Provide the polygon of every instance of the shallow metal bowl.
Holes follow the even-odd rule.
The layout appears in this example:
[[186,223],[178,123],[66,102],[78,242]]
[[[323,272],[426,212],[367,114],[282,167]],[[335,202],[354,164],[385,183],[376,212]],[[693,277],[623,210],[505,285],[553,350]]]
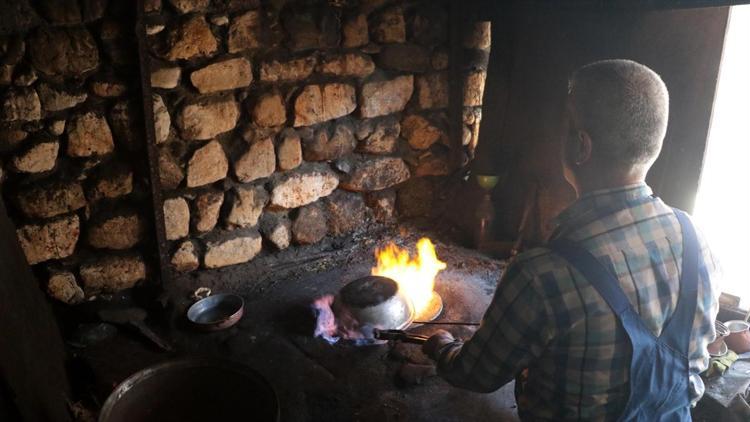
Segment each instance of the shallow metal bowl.
[[229,328],[240,320],[244,311],[244,300],[240,296],[233,294],[218,294],[207,297],[196,302],[187,310],[187,318],[199,328],[207,330],[219,330]]
[[351,282],[342,288],[334,301],[334,313],[340,316],[340,309],[345,308],[347,312],[359,322],[360,327],[368,326],[381,329],[405,329],[414,321],[415,312],[412,302],[400,291],[396,282],[389,278],[378,276],[367,276]]

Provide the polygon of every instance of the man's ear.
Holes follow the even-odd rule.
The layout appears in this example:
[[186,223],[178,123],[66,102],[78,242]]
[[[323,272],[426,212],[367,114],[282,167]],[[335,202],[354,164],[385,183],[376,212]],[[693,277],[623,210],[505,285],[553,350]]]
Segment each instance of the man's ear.
[[581,165],[585,163],[590,160],[592,153],[592,143],[591,139],[589,135],[586,131],[578,131],[578,135],[576,157],[575,161],[577,165]]

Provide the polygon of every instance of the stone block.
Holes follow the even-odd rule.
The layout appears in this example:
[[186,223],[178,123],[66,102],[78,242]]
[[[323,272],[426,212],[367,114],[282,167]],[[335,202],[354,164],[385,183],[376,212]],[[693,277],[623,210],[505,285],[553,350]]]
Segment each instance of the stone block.
[[[145,135],[143,129],[144,125],[142,117],[141,104],[132,99],[117,102],[110,110],[109,115],[109,121],[111,126],[111,130],[119,146],[123,147],[129,151],[141,151],[145,145],[144,139]],[[160,130],[164,130],[164,123],[165,116],[162,116],[162,121],[156,123],[162,125]]]
[[68,138],[67,154],[72,157],[76,158],[106,155],[112,152],[114,148],[114,144],[112,134],[109,126],[105,118],[92,112],[88,112],[74,116],[67,126]]
[[290,245],[292,237],[292,224],[287,212],[283,211],[274,212],[272,211],[268,211],[262,214],[259,225],[260,230],[265,239],[269,241],[273,246],[280,250],[286,249]]
[[54,87],[46,83],[40,83],[37,88],[37,90],[40,100],[43,109],[48,112],[55,112],[71,108],[83,102],[87,99],[87,94],[84,92],[72,92]]
[[206,251],[204,258],[204,266],[207,268],[216,268],[248,262],[252,259],[261,251],[262,245],[262,240],[260,234],[256,231],[252,231],[248,234],[228,240],[211,242],[207,242]]
[[262,26],[261,13],[257,10],[251,10],[232,18],[228,33],[228,52],[233,53],[261,47],[261,40]]
[[94,218],[87,226],[87,243],[91,246],[98,249],[107,249],[122,250],[131,248],[141,241],[143,237],[145,229],[144,223],[138,214],[134,212],[130,212],[122,215],[116,215],[105,217]]
[[234,167],[235,175],[239,181],[245,183],[270,176],[274,173],[276,166],[276,159],[273,142],[269,137],[260,141],[253,143],[243,155],[235,162]]
[[350,77],[363,78],[373,73],[375,69],[375,65],[370,57],[364,54],[348,53],[335,55],[323,58],[318,67],[317,71],[322,74],[327,75],[343,77]]
[[187,240],[182,242],[172,255],[170,262],[174,269],[179,272],[187,272],[196,270],[200,264],[198,255],[194,244],[191,241]]
[[356,97],[354,87],[348,84],[338,83],[331,83],[322,85],[306,85],[296,99],[294,106],[294,127],[307,126],[337,118],[350,114],[356,107]]
[[185,176],[184,172],[179,164],[170,154],[162,150],[159,155],[159,171],[160,181],[163,189],[170,190],[176,189],[181,183]]
[[394,221],[396,216],[396,192],[392,189],[386,189],[378,191],[365,193],[365,202],[371,210],[375,220],[384,223],[390,223]]
[[154,117],[155,139],[156,145],[165,142],[169,136],[171,124],[171,119],[167,108],[161,96],[157,94],[152,94],[153,110]]
[[328,166],[324,165],[315,165],[309,164],[300,167],[296,170],[279,175],[272,182],[271,201],[271,205],[281,208],[286,208],[288,209],[300,207],[316,201],[320,198],[327,196],[332,193],[339,183],[338,178]]
[[343,122],[336,125],[331,134],[328,128],[322,127],[315,131],[313,135],[310,139],[305,139],[303,143],[303,156],[306,161],[328,161],[340,158],[353,152],[357,143],[354,134],[354,130],[351,123]]
[[368,82],[363,85],[359,101],[360,111],[362,118],[370,118],[389,114],[402,111],[411,97],[413,92],[413,75],[403,75],[390,80]]
[[352,171],[347,177],[342,180],[340,185],[344,189],[352,191],[374,191],[384,189],[401,183],[409,179],[410,173],[406,164],[401,158],[391,157],[372,157],[360,156],[354,161]]
[[401,123],[402,135],[409,143],[412,148],[419,150],[425,150],[434,144],[447,136],[441,129],[434,125],[431,121],[424,117],[419,115],[409,115],[404,118]]
[[172,89],[176,87],[179,83],[181,72],[181,68],[177,66],[172,67],[162,67],[152,70],[150,78],[152,88]]
[[80,286],[77,284],[75,275],[73,273],[66,271],[59,272],[54,272],[50,277],[47,284],[47,291],[49,296],[63,303],[70,305],[78,304],[84,300],[84,293]]
[[167,240],[176,240],[187,236],[189,232],[190,213],[187,202],[181,197],[166,199],[163,204],[164,220]]
[[96,69],[99,64],[99,51],[95,40],[86,28],[82,26],[70,27],[59,27],[41,26],[34,32],[29,41],[29,54],[31,63],[36,70],[51,77],[62,78],[79,77]]
[[91,90],[96,96],[104,98],[114,98],[122,96],[128,91],[128,87],[122,80],[112,79],[104,79],[100,80],[95,80],[90,83]]
[[417,164],[413,171],[414,177],[431,176],[442,176],[450,174],[452,170],[450,154],[443,149],[439,149],[435,150],[432,150],[419,157]]
[[395,117],[388,117],[373,124],[373,128],[371,132],[363,138],[358,145],[357,151],[370,154],[381,155],[387,155],[393,153],[396,149],[401,127],[398,121]]
[[479,22],[474,22],[464,36],[463,44],[465,48],[484,50],[489,50],[491,46],[491,21],[481,21]]
[[251,64],[247,59],[239,57],[226,60],[214,63],[201,68],[191,73],[190,80],[199,92],[203,94],[246,87],[251,84],[253,77]]
[[317,62],[316,56],[308,56],[306,57],[293,59],[284,61],[274,60],[263,62],[260,68],[260,80],[264,82],[289,82],[305,80],[311,76],[316,66]]
[[448,72],[437,72],[418,76],[415,80],[416,95],[418,107],[422,109],[428,109],[447,108],[449,103],[449,93]]
[[177,117],[176,124],[180,129],[182,137],[187,140],[207,140],[213,138],[218,135],[229,131],[235,128],[239,117],[240,111],[237,103],[232,98],[225,98],[217,101],[202,101],[195,103],[185,105],[181,110]]
[[233,190],[229,200],[230,204],[229,211],[226,217],[225,222],[228,228],[249,227],[257,225],[263,209],[268,202],[269,198],[268,192],[261,186],[256,186],[252,187],[238,187]]
[[36,121],[41,119],[41,103],[37,92],[33,89],[13,89],[6,92],[2,100],[0,111],[0,121],[10,122],[19,121],[23,122]]
[[299,166],[302,162],[302,154],[301,141],[300,137],[294,129],[289,128],[283,131],[281,135],[281,140],[277,149],[278,169],[284,171],[291,170]]
[[369,37],[367,16],[364,14],[359,14],[345,19],[343,26],[343,37],[342,46],[346,48],[354,48],[363,46],[369,43]]
[[315,5],[309,2],[309,6],[295,7],[289,8],[287,13],[282,14],[282,24],[288,36],[286,44],[291,51],[300,51],[316,49],[324,49],[337,47],[340,39],[340,17],[338,11],[332,7],[321,4]]
[[15,150],[22,142],[28,138],[28,134],[26,131],[18,129],[4,128],[0,128],[0,151],[5,152]]
[[22,173],[40,173],[52,170],[55,166],[59,149],[59,142],[55,140],[39,143],[34,145],[22,152],[12,157],[10,162],[12,170]]
[[377,42],[382,43],[403,43],[406,39],[406,26],[403,11],[400,7],[390,7],[381,12],[375,19],[374,25],[371,29],[372,38]]
[[278,92],[272,92],[261,95],[258,99],[252,111],[252,117],[255,124],[261,127],[271,127],[283,125],[286,121],[286,106],[284,102],[284,98]]
[[170,33],[168,42],[169,48],[166,57],[169,61],[186,60],[202,57],[207,57],[212,55],[218,50],[218,43],[203,15],[190,15],[188,18],[181,22],[179,26]]
[[206,185],[224,179],[227,175],[229,164],[223,149],[219,142],[214,140],[195,151],[188,164],[187,177],[187,187],[196,187]]
[[80,223],[77,215],[74,214],[37,224],[22,225],[16,232],[21,247],[29,264],[32,265],[53,259],[65,258],[73,254],[80,234]]
[[358,227],[361,227],[366,218],[366,207],[361,194],[337,190],[334,193],[324,199],[325,206],[328,213],[328,228],[330,233],[336,236],[346,234],[353,231]]
[[67,183],[55,181],[50,182],[39,183],[19,192],[17,198],[17,203],[20,210],[27,216],[31,218],[48,218],[72,212],[86,206],[86,202],[81,185],[76,182]]
[[143,258],[139,255],[126,255],[124,256],[115,255],[111,256],[105,256],[89,262],[82,264],[80,268],[80,274],[86,295],[93,295],[101,293],[111,293],[134,287],[140,281],[146,279],[146,266]]
[[169,0],[169,2],[180,14],[184,14],[194,12],[198,12],[205,11],[208,7],[210,3],[210,0]]
[[327,222],[324,210],[320,203],[314,203],[302,207],[299,209],[292,225],[293,240],[298,244],[311,244],[316,243],[324,238],[328,231]]
[[133,171],[126,167],[115,167],[110,171],[106,171],[93,179],[90,186],[87,190],[87,197],[89,201],[94,202],[106,198],[110,199],[120,197],[131,193],[133,189]]
[[192,214],[196,231],[203,233],[213,230],[217,223],[219,215],[224,199],[224,193],[220,191],[208,191],[198,195],[194,201],[194,210]]
[[463,106],[481,106],[486,76],[486,71],[475,71],[470,73],[467,77],[464,89],[464,95]]

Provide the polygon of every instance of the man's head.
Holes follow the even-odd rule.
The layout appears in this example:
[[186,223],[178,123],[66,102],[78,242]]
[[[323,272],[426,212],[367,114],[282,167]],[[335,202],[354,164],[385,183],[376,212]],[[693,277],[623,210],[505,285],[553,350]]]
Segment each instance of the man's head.
[[660,76],[644,65],[628,60],[603,60],[586,65],[574,72],[569,82],[569,92],[567,106],[568,136],[563,142],[563,162],[566,179],[580,192],[582,186],[592,179],[612,184],[642,181],[648,170],[659,154],[667,126],[669,102],[667,89]]

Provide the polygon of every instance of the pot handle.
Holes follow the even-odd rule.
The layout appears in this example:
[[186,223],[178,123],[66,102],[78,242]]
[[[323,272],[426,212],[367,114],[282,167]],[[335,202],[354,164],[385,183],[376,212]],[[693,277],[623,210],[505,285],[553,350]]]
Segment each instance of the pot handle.
[[199,287],[192,293],[191,298],[192,298],[194,302],[204,299],[210,296],[212,293],[211,289],[207,287]]

